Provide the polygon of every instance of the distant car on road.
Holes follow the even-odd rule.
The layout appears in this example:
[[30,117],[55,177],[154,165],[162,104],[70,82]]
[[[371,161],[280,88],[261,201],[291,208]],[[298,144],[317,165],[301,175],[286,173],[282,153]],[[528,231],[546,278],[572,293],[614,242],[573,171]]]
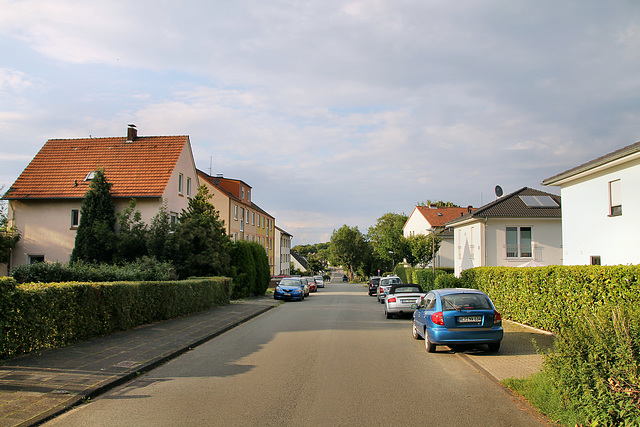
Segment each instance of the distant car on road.
[[386,294],[391,286],[395,284],[402,284],[401,279],[397,276],[389,276],[385,277],[381,277],[377,292],[377,298],[378,302],[383,303],[385,298]]
[[385,315],[388,320],[396,314],[412,314],[415,310],[415,305],[421,303],[426,294],[419,285],[413,284],[397,284],[391,286],[385,298]]
[[324,281],[323,277],[318,275],[319,276],[314,276],[316,283],[318,288],[324,288]]
[[431,290],[420,304],[414,306],[412,326],[412,332],[415,339],[424,338],[426,350],[430,353],[435,352],[438,345],[457,346],[487,344],[489,351],[495,352],[499,350],[503,334],[501,316],[488,296],[483,292],[475,289],[455,288]]
[[368,295],[371,296],[375,296],[377,293],[378,286],[380,281],[380,277],[378,276],[373,276],[369,279],[368,284]]
[[285,300],[286,299],[303,301],[305,296],[304,286],[300,278],[283,278],[276,286],[274,293],[274,299],[281,299]]

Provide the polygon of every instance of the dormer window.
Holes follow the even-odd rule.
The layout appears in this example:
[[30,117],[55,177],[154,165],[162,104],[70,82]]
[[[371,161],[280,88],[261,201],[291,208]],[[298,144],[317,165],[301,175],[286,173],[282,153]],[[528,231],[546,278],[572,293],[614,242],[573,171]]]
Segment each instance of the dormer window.
[[92,180],[95,176],[95,172],[93,171],[91,171],[85,176],[84,181],[88,181]]
[[244,201],[245,198],[245,191],[244,187],[241,187],[241,196]]

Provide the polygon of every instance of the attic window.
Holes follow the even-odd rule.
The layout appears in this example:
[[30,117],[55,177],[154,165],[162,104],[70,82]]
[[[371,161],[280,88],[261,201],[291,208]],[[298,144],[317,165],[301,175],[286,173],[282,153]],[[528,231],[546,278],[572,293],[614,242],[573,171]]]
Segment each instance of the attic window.
[[93,171],[91,172],[90,172],[85,176],[84,181],[88,181],[92,180],[95,176],[95,172]]
[[555,200],[549,196],[541,195],[537,196],[518,196],[524,202],[527,207],[532,208],[555,208],[559,206]]
[[438,212],[437,213],[436,212],[437,216],[442,216],[442,213]]

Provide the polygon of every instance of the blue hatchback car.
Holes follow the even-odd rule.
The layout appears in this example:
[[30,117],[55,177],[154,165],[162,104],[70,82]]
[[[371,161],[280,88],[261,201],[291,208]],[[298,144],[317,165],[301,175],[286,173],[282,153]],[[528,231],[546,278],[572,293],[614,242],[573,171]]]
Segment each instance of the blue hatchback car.
[[487,344],[489,350],[494,352],[499,350],[503,334],[501,316],[488,296],[481,291],[473,289],[456,288],[440,289],[430,291],[420,304],[414,304],[415,310],[413,314],[412,331],[414,339],[424,338],[426,350],[431,353],[435,352],[437,344],[450,346]]
[[274,299],[286,299],[303,301],[305,296],[304,285],[300,278],[283,278],[276,287],[274,291]]

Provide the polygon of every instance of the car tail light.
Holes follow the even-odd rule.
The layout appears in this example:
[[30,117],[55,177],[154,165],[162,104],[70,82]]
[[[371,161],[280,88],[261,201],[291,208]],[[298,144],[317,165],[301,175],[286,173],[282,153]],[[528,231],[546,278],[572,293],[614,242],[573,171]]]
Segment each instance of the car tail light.
[[494,310],[494,323],[496,324],[500,324],[501,322],[501,315],[498,311]]
[[443,312],[436,312],[431,315],[431,319],[434,324],[440,325],[444,326],[444,323]]
[[394,297],[392,297],[388,299],[388,302],[396,302],[396,298]]

